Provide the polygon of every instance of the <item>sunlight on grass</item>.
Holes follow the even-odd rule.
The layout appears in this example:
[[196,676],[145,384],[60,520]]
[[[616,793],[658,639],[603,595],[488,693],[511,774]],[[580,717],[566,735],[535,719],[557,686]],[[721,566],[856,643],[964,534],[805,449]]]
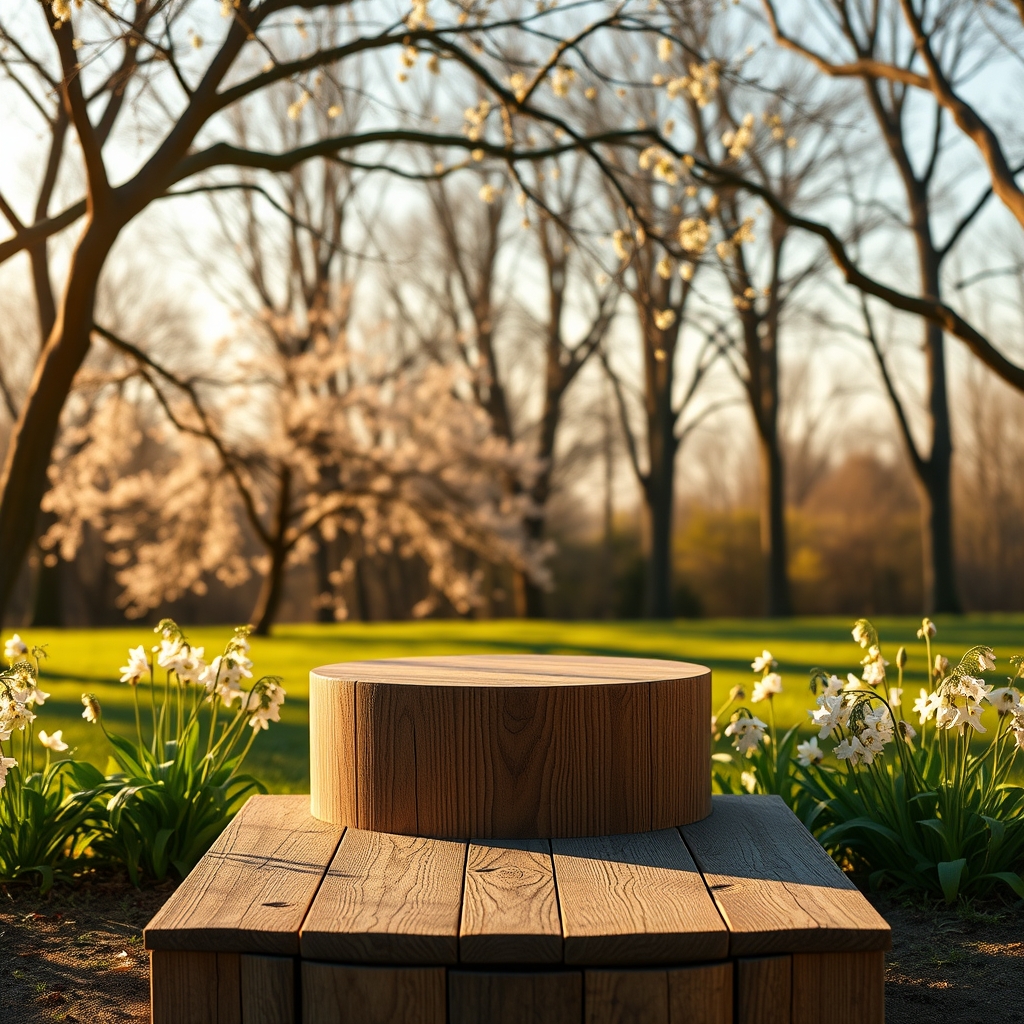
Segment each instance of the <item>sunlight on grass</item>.
[[[715,708],[734,685],[753,683],[750,660],[768,646],[778,661],[786,689],[774,702],[780,725],[803,720],[811,700],[807,688],[808,670],[819,665],[842,674],[857,669],[861,651],[851,640],[847,619],[687,620],[672,622],[571,622],[499,620],[476,622],[445,620],[418,622],[322,625],[281,625],[270,638],[253,638],[252,653],[257,675],[282,675],[288,695],[280,726],[262,735],[246,765],[272,789],[283,792],[308,790],[308,673],[313,667],[339,661],[434,654],[491,653],[559,653],[657,657],[700,662],[713,670]],[[65,740],[103,769],[108,750],[101,732],[81,720],[80,694],[87,690],[97,693],[107,718],[128,729],[133,721],[130,687],[116,682],[129,646],[154,643],[154,634],[145,626],[100,630],[21,630],[26,642],[47,644],[50,657],[43,665],[44,686],[53,696],[41,713],[43,728],[64,728]],[[1008,654],[1024,651],[1024,615],[994,615],[936,619],[939,629],[935,647],[955,662],[972,643],[994,646],[1002,667]],[[901,643],[911,650],[906,687],[915,689],[924,682],[924,661],[913,640],[920,619],[883,617],[875,620],[890,660]],[[205,646],[208,659],[220,651],[231,635],[230,627],[185,628],[192,643]]]

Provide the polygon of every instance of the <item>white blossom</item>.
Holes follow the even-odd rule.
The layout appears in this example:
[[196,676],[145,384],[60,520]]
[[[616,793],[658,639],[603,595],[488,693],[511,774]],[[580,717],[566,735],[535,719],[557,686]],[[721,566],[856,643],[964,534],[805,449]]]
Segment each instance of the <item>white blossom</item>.
[[919,697],[915,701],[913,707],[914,713],[918,714],[920,719],[920,724],[923,725],[933,717],[942,703],[942,698],[937,692],[930,692],[924,688],[921,688]]
[[1020,705],[1021,696],[1019,690],[1011,686],[991,690],[988,696],[988,700],[996,709],[1000,716],[1010,713]]
[[6,786],[6,778],[8,773],[11,768],[17,767],[18,763],[16,759],[0,756],[0,791]]
[[968,700],[964,705],[955,706],[955,715],[947,727],[958,731],[965,726],[969,727],[980,733],[987,732],[986,727],[981,724],[982,705]]
[[81,717],[91,724],[96,724],[99,720],[101,711],[98,699],[92,694],[82,694],[82,703],[85,707]]
[[754,684],[751,697],[751,702],[759,702],[765,699],[771,699],[774,695],[782,692],[782,678],[778,673],[772,672]]
[[5,656],[8,660],[13,661],[28,652],[27,646],[21,638],[19,634],[16,633],[5,642]]
[[824,757],[824,751],[818,746],[818,737],[813,737],[808,741],[802,742],[796,746],[799,764],[805,767],[820,764]]
[[40,730],[38,737],[41,744],[48,749],[55,752],[63,752],[69,749],[68,745],[62,740],[62,730],[56,730],[52,735],[43,730]]
[[754,659],[751,664],[752,670],[758,673],[773,669],[777,667],[777,663],[770,651],[764,649],[761,654]]
[[818,739],[824,739],[838,728],[845,726],[849,718],[849,708],[844,706],[844,701],[842,695],[822,696],[820,708],[808,710],[808,715],[819,730]]
[[141,645],[135,648],[129,649],[128,663],[120,668],[121,673],[120,682],[137,685],[145,676],[149,675],[150,669],[148,658],[145,648]]
[[748,794],[752,794],[756,791],[758,783],[756,773],[744,770],[740,777],[741,784]]
[[980,671],[989,671],[994,670],[996,663],[996,658],[994,652],[989,648],[983,648],[978,655]]
[[863,758],[870,765],[872,757],[865,749],[857,737],[849,737],[836,745],[834,752],[838,760],[848,760],[851,766],[856,766]]
[[725,735],[734,737],[733,745],[737,751],[751,757],[764,736],[768,724],[755,717],[744,717],[733,720],[725,729]]
[[922,626],[918,629],[916,634],[919,639],[932,638],[936,637],[937,629],[933,621],[925,617],[922,621]]

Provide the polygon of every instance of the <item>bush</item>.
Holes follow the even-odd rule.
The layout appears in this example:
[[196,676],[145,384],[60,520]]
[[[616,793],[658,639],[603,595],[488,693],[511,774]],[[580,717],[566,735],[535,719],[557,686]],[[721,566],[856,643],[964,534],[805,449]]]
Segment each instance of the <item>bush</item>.
[[[279,718],[285,694],[278,677],[263,677],[245,691],[241,681],[252,678],[247,627],[236,629],[221,655],[206,664],[203,648],[193,647],[173,620],[163,620],[156,629],[163,637],[151,660],[142,646],[130,650],[127,664],[122,667],[121,681],[133,688],[136,728],[131,740],[105,730],[98,701],[92,694],[83,694],[84,717],[103,728],[121,772],[106,780],[112,793],[97,824],[96,850],[124,864],[135,885],[144,877],[161,880],[172,874],[182,879],[196,864],[249,796],[267,790],[254,777],[240,773],[241,766],[260,731]],[[148,700],[140,699],[140,690],[148,690]],[[162,682],[157,680],[157,668],[164,670]]]
[[67,751],[60,729],[50,735],[41,729],[37,736],[45,755],[37,751],[35,721],[49,694],[39,688],[39,660],[46,653],[39,647],[30,652],[17,634],[5,644],[9,667],[0,673],[0,878],[12,880],[25,876],[37,876],[42,891],[49,890],[56,878],[69,874],[71,859],[85,851],[95,835],[91,823],[105,786],[104,776],[91,765],[68,759],[51,761],[51,754]]
[[[1024,712],[1017,683],[1024,674],[1022,656],[1010,657],[1013,673],[999,689],[984,680],[997,664],[994,651],[981,645],[970,649],[953,669],[942,655],[931,657],[935,625],[925,618],[917,635],[923,642],[930,687],[921,689],[913,708],[917,726],[903,716],[903,677],[908,658],[904,647],[896,653],[897,685],[888,687],[889,662],[884,658],[876,630],[866,619],[856,622],[852,635],[864,650],[862,678],[850,674],[845,681],[818,668],[810,674],[817,705],[807,712],[818,734],[797,745],[795,729],[778,739],[770,711],[766,724],[744,707],[735,712],[724,732],[751,766],[745,772],[735,755],[716,754],[718,786],[734,791],[738,773],[744,789],[782,794],[837,860],[867,873],[871,886],[888,884],[941,897],[948,903],[1006,887],[1024,898],[1024,792],[1015,775],[1017,753],[1024,747]],[[753,663],[763,673],[751,700],[771,699],[782,687],[769,652]],[[833,739],[832,762],[817,741]]]

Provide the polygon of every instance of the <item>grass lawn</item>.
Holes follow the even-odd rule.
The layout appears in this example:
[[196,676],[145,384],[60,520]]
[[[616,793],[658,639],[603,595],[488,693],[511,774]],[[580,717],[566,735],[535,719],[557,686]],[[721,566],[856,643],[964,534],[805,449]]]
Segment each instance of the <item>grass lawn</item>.
[[[247,766],[274,791],[308,791],[308,670],[337,661],[432,654],[488,652],[593,654],[671,658],[698,662],[712,667],[716,709],[734,685],[752,683],[749,661],[767,646],[779,662],[786,690],[774,704],[780,724],[807,720],[804,709],[812,703],[807,688],[808,670],[818,665],[842,675],[858,668],[860,652],[849,636],[852,623],[844,619],[807,618],[784,621],[756,620],[682,620],[674,622],[571,623],[511,620],[280,626],[270,638],[254,638],[252,655],[257,674],[282,675],[288,695],[281,722],[259,738]],[[108,727],[127,734],[134,729],[131,688],[117,682],[129,646],[153,644],[151,630],[143,626],[102,630],[21,630],[25,642],[47,644],[49,657],[43,666],[44,688],[52,693],[37,725],[51,732],[59,727],[78,754],[104,768],[108,752],[102,732],[81,720],[80,693],[94,691],[101,701]],[[1010,653],[1024,652],[1024,614],[939,618],[935,649],[955,661],[973,643],[994,646],[1003,668]],[[875,621],[883,640],[883,653],[893,662],[900,643],[909,649],[908,686],[915,691],[925,678],[924,647],[914,638],[919,619],[886,618]],[[231,629],[205,627],[187,631],[194,645],[205,645],[208,660],[222,649]]]

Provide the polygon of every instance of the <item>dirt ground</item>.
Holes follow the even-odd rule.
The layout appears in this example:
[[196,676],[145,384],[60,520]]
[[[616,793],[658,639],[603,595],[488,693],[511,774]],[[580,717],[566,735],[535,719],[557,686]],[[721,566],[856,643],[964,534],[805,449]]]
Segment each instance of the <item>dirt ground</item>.
[[[140,930],[168,896],[170,887],[138,889],[117,881],[57,891],[44,898],[24,887],[0,887],[0,1023],[17,1024],[57,1021],[84,1024],[118,1024],[148,1021],[148,965]],[[1024,1014],[1024,904],[952,910],[902,904],[875,895],[871,899],[893,927],[893,949],[887,961],[887,1024],[1021,1024]]]

